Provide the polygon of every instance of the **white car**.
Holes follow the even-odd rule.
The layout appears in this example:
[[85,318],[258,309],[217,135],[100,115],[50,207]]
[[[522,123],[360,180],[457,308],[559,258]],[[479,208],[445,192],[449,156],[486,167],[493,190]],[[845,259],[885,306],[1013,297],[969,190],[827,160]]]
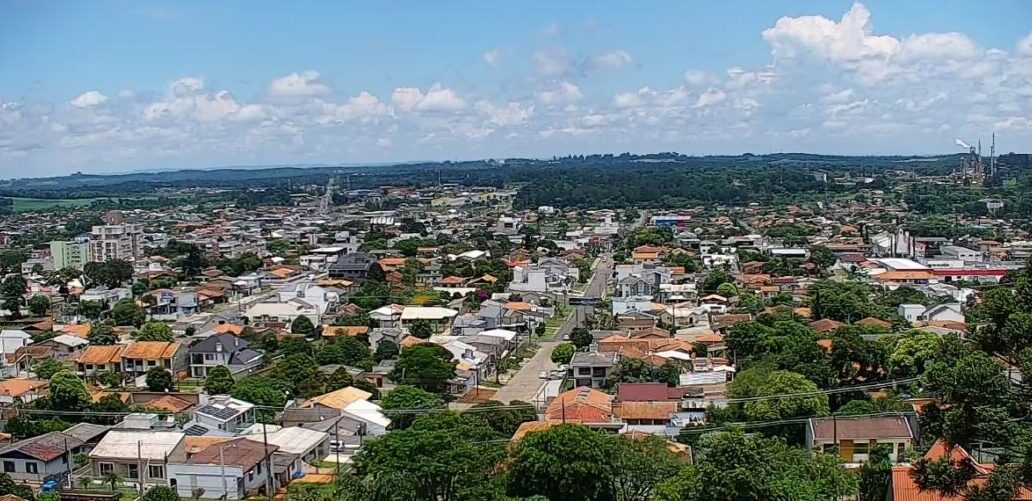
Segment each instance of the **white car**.
[[538,376],[540,380],[541,379],[548,379],[549,377],[549,372],[547,371],[540,371]]

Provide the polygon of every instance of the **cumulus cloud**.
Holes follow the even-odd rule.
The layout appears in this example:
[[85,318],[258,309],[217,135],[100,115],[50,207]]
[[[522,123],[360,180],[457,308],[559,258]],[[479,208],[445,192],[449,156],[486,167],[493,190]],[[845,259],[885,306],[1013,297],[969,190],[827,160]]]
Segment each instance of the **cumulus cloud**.
[[440,83],[436,83],[424,94],[419,88],[411,87],[397,87],[392,94],[392,101],[397,108],[404,111],[427,112],[453,112],[462,110],[467,106],[467,102],[463,99],[452,89],[443,87]]
[[1016,47],[1016,52],[1021,55],[1032,56],[1032,31],[1029,34],[1019,41]]
[[272,97],[298,98],[313,97],[328,94],[331,90],[329,86],[321,77],[319,72],[312,70],[308,70],[300,73],[294,72],[274,80],[269,84],[268,91]]
[[537,73],[543,76],[550,77],[558,76],[567,73],[571,68],[572,64],[564,48],[551,48],[536,51],[533,55],[533,60]]
[[576,84],[566,81],[561,81],[553,88],[535,93],[537,100],[544,104],[549,105],[568,104],[576,102],[582,99],[583,95],[580,89]]
[[711,106],[722,102],[726,100],[727,96],[725,92],[719,89],[711,88],[699,95],[694,106],[696,108],[701,108]]
[[495,50],[489,50],[484,53],[482,57],[487,65],[493,68],[497,68],[500,64],[501,55],[499,51]]
[[101,104],[108,100],[107,96],[96,90],[91,90],[83,93],[70,101],[71,105],[77,108],[87,108],[96,106]]
[[524,106],[515,102],[510,102],[503,106],[498,106],[487,100],[476,102],[476,109],[485,116],[488,122],[499,127],[504,127],[524,124],[534,113],[534,106]]
[[630,53],[622,49],[616,49],[601,53],[591,58],[593,66],[604,69],[620,69],[632,65],[634,60]]

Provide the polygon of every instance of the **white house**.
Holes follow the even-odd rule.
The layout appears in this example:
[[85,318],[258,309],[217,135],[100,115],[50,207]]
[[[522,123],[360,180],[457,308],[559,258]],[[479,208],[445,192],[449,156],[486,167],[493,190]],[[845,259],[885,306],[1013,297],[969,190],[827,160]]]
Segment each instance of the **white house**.
[[898,308],[898,313],[911,323],[941,321],[964,323],[966,319],[962,311],[962,305],[959,303],[951,303],[927,307],[920,304],[901,304]]

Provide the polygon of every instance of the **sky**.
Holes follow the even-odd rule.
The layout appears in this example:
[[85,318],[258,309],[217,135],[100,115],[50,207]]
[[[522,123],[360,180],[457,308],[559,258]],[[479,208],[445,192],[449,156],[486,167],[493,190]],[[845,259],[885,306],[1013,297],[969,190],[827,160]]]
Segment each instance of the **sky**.
[[999,151],[1032,151],[1032,2],[1013,0],[977,2],[947,0],[881,1],[701,1],[344,2],[99,0],[95,1],[0,0],[0,178],[244,165],[341,164],[667,151],[698,155],[783,152],[851,154],[934,154],[959,151],[954,139],[986,145],[995,131]]

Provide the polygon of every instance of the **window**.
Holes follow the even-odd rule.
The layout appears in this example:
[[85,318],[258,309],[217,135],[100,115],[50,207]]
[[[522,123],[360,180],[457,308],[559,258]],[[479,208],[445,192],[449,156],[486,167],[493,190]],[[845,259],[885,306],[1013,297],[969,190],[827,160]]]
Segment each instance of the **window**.
[[126,477],[130,479],[139,479],[139,465],[135,464],[127,464],[127,473]]
[[106,475],[114,471],[114,466],[112,463],[100,462],[99,465],[99,469],[101,476]]
[[866,442],[859,442],[854,444],[854,454],[860,454],[865,455],[869,453],[869,444]]
[[897,448],[896,453],[899,454],[903,454],[906,450],[907,444],[903,442],[901,442],[897,444]]
[[248,472],[248,481],[253,481],[255,473],[254,470],[250,470],[252,471]]
[[148,468],[148,477],[156,479],[163,479],[165,475],[164,474],[164,467],[161,465],[150,465]]
[[16,470],[14,461],[9,461],[5,460],[4,462],[3,460],[3,470],[5,473],[9,473],[17,471]]
[[38,472],[38,466],[36,462],[27,462],[26,465],[26,472],[32,474],[37,474]]

